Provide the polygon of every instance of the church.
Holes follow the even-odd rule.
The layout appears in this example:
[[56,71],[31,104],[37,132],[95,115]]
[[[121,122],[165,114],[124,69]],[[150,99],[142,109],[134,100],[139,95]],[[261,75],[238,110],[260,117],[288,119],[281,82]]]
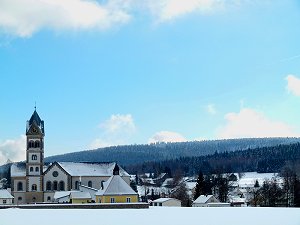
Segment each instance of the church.
[[108,181],[111,176],[115,175],[116,170],[119,170],[117,172],[129,186],[130,182],[130,175],[122,168],[113,162],[109,163],[89,163],[85,162],[81,163],[67,162],[55,162],[48,164],[44,164],[44,143],[45,131],[44,122],[40,117],[35,109],[31,117],[27,122],[26,129],[26,162],[13,163],[11,167],[11,186],[15,204],[21,204],[43,202],[53,202],[55,192],[60,191],[64,191],[79,190],[79,186],[83,186],[95,189],[101,189],[104,182]]

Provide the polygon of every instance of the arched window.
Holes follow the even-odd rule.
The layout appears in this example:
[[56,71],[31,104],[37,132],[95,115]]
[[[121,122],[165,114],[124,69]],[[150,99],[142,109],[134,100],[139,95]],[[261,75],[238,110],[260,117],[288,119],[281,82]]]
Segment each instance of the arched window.
[[30,167],[30,172],[33,172],[33,167]]
[[65,185],[64,181],[60,181],[59,184],[59,189],[60,191],[64,191],[65,189]]
[[32,200],[34,203],[36,201],[36,197],[33,197]]
[[30,140],[32,141],[29,141],[29,148],[33,148],[34,146],[34,141]]
[[53,190],[56,190],[54,191],[58,190],[58,185],[57,181],[54,181],[53,184]]
[[37,155],[35,154],[32,155],[32,160],[37,160]]
[[32,186],[32,191],[37,191],[37,186],[38,185],[34,184]]
[[75,181],[75,189],[78,190],[79,188],[79,182],[77,181]]
[[39,172],[39,167],[36,167],[35,170],[37,172]]
[[22,197],[18,197],[18,201],[22,201]]
[[23,191],[23,183],[22,182],[18,182],[17,187],[17,191]]
[[47,201],[51,201],[51,197],[49,195],[47,198]]
[[51,191],[51,181],[47,181],[46,184],[46,191]]
[[37,139],[34,144],[35,146],[33,147],[38,148],[40,147],[40,143]]
[[92,187],[92,181],[88,181],[88,187]]

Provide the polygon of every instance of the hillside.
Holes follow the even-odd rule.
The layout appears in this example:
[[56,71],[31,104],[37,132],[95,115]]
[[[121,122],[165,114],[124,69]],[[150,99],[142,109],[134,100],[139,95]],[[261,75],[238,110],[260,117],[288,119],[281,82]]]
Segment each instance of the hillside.
[[256,171],[260,173],[279,173],[283,167],[288,165],[294,167],[299,174],[300,172],[300,143],[293,143],[295,144],[280,145],[268,147],[261,147],[253,149],[241,150],[230,152],[216,153],[211,155],[194,157],[182,157],[178,159],[173,159],[156,162],[146,162],[127,166],[126,169],[129,173],[139,173],[152,172],[158,174],[162,172],[167,172],[166,167],[170,171],[174,172],[179,171],[183,172],[183,174],[192,176],[197,174],[201,170],[204,174],[219,173],[246,172]]
[[199,141],[175,143],[162,143],[142,145],[132,145],[101,148],[94,150],[89,150],[53,156],[45,158],[45,162],[61,161],[86,162],[100,162],[115,161],[124,166],[146,162],[155,161],[159,161],[175,159],[182,157],[195,157],[209,155],[216,153],[229,152],[240,150],[252,149],[262,147],[276,146],[282,144],[288,144],[300,142],[300,138],[247,138],[243,139],[214,140],[208,141]]

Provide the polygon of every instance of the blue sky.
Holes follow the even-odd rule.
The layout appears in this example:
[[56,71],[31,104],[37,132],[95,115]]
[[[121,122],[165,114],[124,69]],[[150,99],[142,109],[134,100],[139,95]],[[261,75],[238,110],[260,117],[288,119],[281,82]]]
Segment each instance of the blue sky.
[[26,122],[31,116],[36,100],[38,113],[45,120],[46,136],[46,155],[51,155],[113,145],[156,142],[251,137],[300,136],[300,46],[299,39],[300,3],[295,0],[275,1],[209,0],[158,0],[154,1],[120,0],[97,1],[69,0],[62,1],[54,0],[0,0],[0,103],[1,107],[0,128],[0,164],[8,159],[20,160],[25,158],[24,134]]

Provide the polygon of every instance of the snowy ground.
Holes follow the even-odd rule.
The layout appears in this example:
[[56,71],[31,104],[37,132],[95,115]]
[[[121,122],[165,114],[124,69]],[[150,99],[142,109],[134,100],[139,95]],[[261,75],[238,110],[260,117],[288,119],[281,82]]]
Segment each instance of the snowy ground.
[[181,225],[185,224],[222,225],[283,225],[300,225],[300,209],[290,208],[252,208],[248,207],[242,208],[184,208],[150,207],[150,209],[91,209],[87,210],[77,209],[53,210],[43,209],[6,209],[0,210],[0,225],[21,225],[25,224],[36,225],[70,224],[74,225],[91,224],[120,225]]

